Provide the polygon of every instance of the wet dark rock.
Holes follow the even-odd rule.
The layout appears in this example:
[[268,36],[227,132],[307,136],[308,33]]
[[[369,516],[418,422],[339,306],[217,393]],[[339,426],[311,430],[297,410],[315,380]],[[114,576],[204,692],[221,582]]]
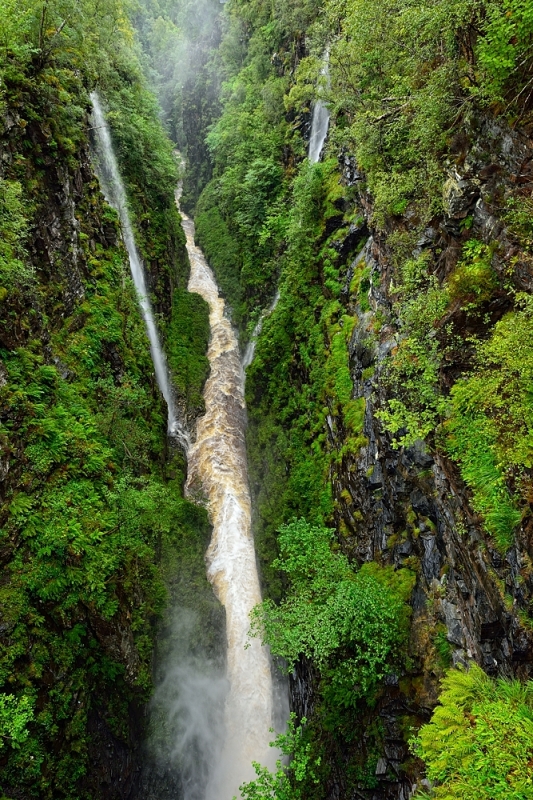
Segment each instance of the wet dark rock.
[[326,232],[328,236],[335,232],[338,229],[342,227],[344,220],[344,215],[340,214],[336,216],[329,217],[326,222]]
[[364,180],[364,176],[359,169],[355,157],[345,151],[341,156],[340,159],[343,180],[347,186],[351,187]]
[[354,251],[361,241],[368,236],[368,229],[365,222],[362,218],[360,224],[352,223],[350,224],[348,232],[342,240],[332,242],[332,246],[338,251],[341,258],[347,258],[352,251]]
[[461,176],[454,170],[444,185],[443,190],[443,203],[446,216],[452,220],[457,220],[464,219],[468,214],[472,207],[475,200],[479,197],[480,189],[480,183],[479,179],[469,179]]
[[494,620],[494,621],[482,623],[480,627],[480,642],[485,642],[497,639],[498,640],[502,639],[505,635],[505,631],[499,619]]
[[61,377],[65,380],[69,380],[72,375],[72,373],[60,359],[56,357],[53,357],[52,360]]
[[376,766],[375,773],[376,777],[383,777],[387,775],[388,771],[388,761],[384,758],[379,758]]
[[[437,699],[443,667],[429,657],[437,634],[446,636],[452,664],[467,666],[473,659],[490,674],[524,677],[533,675],[533,635],[521,624],[518,611],[527,609],[533,598],[533,578],[525,576],[530,539],[519,533],[516,545],[504,554],[497,552],[470,506],[470,495],[460,477],[457,466],[421,441],[407,448],[395,447],[374,413],[388,400],[390,390],[382,378],[383,364],[402,338],[389,289],[394,278],[386,236],[370,229],[370,237],[356,259],[348,266],[341,299],[357,320],[349,346],[350,364],[355,397],[365,397],[366,406],[363,429],[366,443],[357,455],[347,454],[331,473],[337,526],[343,532],[338,544],[356,564],[371,560],[396,567],[407,566],[417,574],[411,602],[413,612],[410,648],[412,666],[395,687],[385,680],[375,714],[384,726],[384,741],[375,770],[380,789],[359,789],[355,796],[367,800],[407,800],[421,779],[410,779],[398,768],[409,756],[398,722],[408,712],[426,720]],[[456,267],[466,238],[464,220],[470,216],[472,236],[488,244],[498,241],[492,264],[498,274],[521,290],[533,291],[533,272],[530,262],[522,258],[503,220],[504,196],[514,187],[533,187],[533,143],[522,135],[490,120],[480,120],[476,131],[463,138],[461,169],[451,166],[443,194],[445,214],[433,220],[416,241],[413,257],[430,248],[437,254],[438,276],[442,282]],[[364,313],[348,290],[356,269],[363,259],[370,272],[369,299],[372,311]],[[492,298],[483,313],[492,325],[511,308],[504,290]],[[361,180],[354,159],[343,153],[340,160],[344,183],[353,187]],[[467,366],[467,353],[458,353],[446,378],[447,390]],[[307,686],[316,686],[307,672],[299,672],[296,708],[302,709]],[[465,338],[469,333],[468,318],[457,307],[448,319]],[[330,416],[328,428],[331,445],[340,450],[344,437],[337,420]],[[333,776],[330,797],[344,796],[342,770]],[[406,216],[393,222],[388,233],[407,230],[415,223]],[[371,222],[372,199],[361,190],[361,210]],[[374,366],[373,377],[363,379],[363,371]],[[485,335],[486,328],[478,327],[472,334]],[[379,329],[375,323],[376,311],[380,319]],[[363,733],[359,747],[364,752]]]

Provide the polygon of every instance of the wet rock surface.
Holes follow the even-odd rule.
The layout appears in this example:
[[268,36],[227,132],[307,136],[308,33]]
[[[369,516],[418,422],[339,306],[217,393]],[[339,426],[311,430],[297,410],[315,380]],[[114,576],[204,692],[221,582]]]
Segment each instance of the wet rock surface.
[[[383,363],[401,340],[401,328],[394,316],[391,266],[387,235],[373,231],[371,198],[363,194],[360,201],[372,235],[357,258],[348,266],[342,301],[358,320],[349,346],[354,398],[365,397],[366,405],[363,433],[367,442],[357,456],[347,454],[331,473],[335,507],[335,521],[342,550],[357,563],[369,561],[407,567],[416,572],[410,644],[411,669],[383,687],[373,713],[365,720],[356,722],[360,753],[365,754],[367,732],[377,718],[383,730],[381,749],[375,765],[376,788],[346,789],[346,754],[331,753],[332,772],[327,797],[407,800],[421,783],[418,769],[408,751],[402,720],[427,721],[437,700],[439,683],[446,666],[478,662],[488,674],[527,679],[533,672],[533,635],[520,623],[519,610],[527,608],[533,596],[533,581],[527,568],[532,554],[531,539],[526,531],[518,532],[515,546],[503,555],[495,551],[470,503],[469,493],[459,476],[458,467],[425,442],[396,449],[375,414],[388,399],[387,383],[383,379]],[[533,266],[520,254],[503,218],[502,199],[518,186],[533,186],[533,143],[520,134],[485,119],[451,168],[443,192],[444,214],[433,221],[418,240],[413,257],[428,248],[437,254],[439,280],[444,279],[457,263],[465,236],[460,223],[469,217],[475,237],[488,244],[499,240],[491,264],[502,280],[510,271],[517,290],[533,290]],[[300,663],[291,681],[292,705],[299,715],[312,713],[318,687],[316,675],[307,663]],[[368,295],[371,310],[365,312],[349,292],[350,281],[362,260],[369,269],[371,286]],[[331,448],[340,451],[346,435],[339,420],[329,417],[327,431]],[[355,186],[360,178],[355,162],[346,154],[340,158],[345,184]],[[486,309],[491,325],[509,309],[509,299],[503,294]],[[452,309],[447,320],[466,335],[466,322],[459,309]],[[464,368],[461,359],[467,355],[457,353],[457,362],[445,378],[450,386]],[[407,215],[396,223],[403,230],[410,228]],[[384,323],[374,324],[377,315]]]

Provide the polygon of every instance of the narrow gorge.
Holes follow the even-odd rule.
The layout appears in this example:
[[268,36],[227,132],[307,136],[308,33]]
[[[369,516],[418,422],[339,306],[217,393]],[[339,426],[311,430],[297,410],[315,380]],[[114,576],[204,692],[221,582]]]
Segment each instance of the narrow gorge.
[[128,5],[121,0],[0,0],[0,800],[531,800],[533,791],[533,14],[526,0],[150,0]]
[[[198,420],[194,441],[178,416],[165,355],[162,349],[146,284],[143,265],[136,245],[128,211],[126,195],[114,153],[108,124],[98,94],[92,93],[96,164],[101,186],[108,201],[118,212],[132,276],[146,328],[157,383],[168,407],[168,436],[176,439],[187,457],[188,467],[185,495],[201,503],[205,496],[213,533],[206,557],[208,578],[226,612],[227,650],[226,654],[228,691],[224,701],[224,721],[217,733],[220,740],[213,751],[214,763],[207,765],[206,786],[197,775],[191,788],[193,792],[205,792],[206,800],[214,800],[221,796],[238,796],[240,784],[254,776],[252,761],[274,766],[275,754],[269,747],[274,716],[274,691],[268,652],[257,639],[250,639],[250,613],[262,601],[252,534],[245,437],[246,411],[244,396],[244,364],[253,359],[253,351],[248,350],[242,364],[237,336],[225,314],[225,305],[208,264],[194,241],[194,223],[182,211],[181,216],[191,268],[187,291],[200,295],[209,306],[210,341],[207,353],[211,371],[204,388],[205,412]],[[180,188],[175,194],[179,209]]]
[[207,553],[208,576],[226,612],[228,693],[225,712],[224,744],[207,789],[206,800],[215,800],[221,796],[234,797],[243,781],[253,777],[252,761],[274,765],[269,745],[273,720],[273,684],[268,653],[258,639],[249,640],[250,611],[262,601],[251,529],[251,507],[249,495],[245,438],[246,410],[244,399],[244,375],[237,337],[228,318],[211,270],[194,242],[194,223],[182,212],[191,267],[188,290],[199,294],[209,303],[211,336],[208,354],[211,370],[205,389],[206,413],[198,421],[195,441],[190,451],[186,493],[193,497],[199,490],[207,495],[213,534]]

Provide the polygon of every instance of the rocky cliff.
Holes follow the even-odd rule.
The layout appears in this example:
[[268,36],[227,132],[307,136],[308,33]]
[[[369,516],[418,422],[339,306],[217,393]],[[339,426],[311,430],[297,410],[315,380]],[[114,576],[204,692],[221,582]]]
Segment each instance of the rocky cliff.
[[[387,376],[387,366],[405,335],[398,309],[389,238],[419,222],[408,215],[389,219],[386,230],[374,230],[372,224],[372,197],[362,189],[356,202],[364,220],[335,244],[341,253],[364,241],[356,258],[348,261],[342,275],[342,305],[357,321],[348,345],[354,397],[366,400],[362,432],[365,442],[358,453],[348,453],[330,472],[334,501],[334,517],[340,548],[358,563],[374,561],[415,570],[417,578],[412,598],[413,615],[409,646],[410,666],[403,675],[391,675],[376,704],[355,726],[357,739],[342,752],[334,744],[330,753],[332,768],[325,797],[408,798],[421,781],[420,765],[411,759],[404,730],[427,719],[438,700],[439,684],[447,667],[478,662],[488,674],[530,679],[533,668],[533,633],[528,618],[532,595],[530,514],[526,513],[513,546],[503,550],[488,536],[481,517],[472,509],[471,494],[458,469],[433,439],[400,446],[376,415],[398,391]],[[438,377],[445,392],[472,364],[471,336],[487,339],[494,324],[513,308],[515,292],[532,292],[533,278],[530,256],[502,217],[502,198],[529,196],[533,180],[533,143],[525,131],[516,131],[485,117],[464,136],[443,188],[445,213],[434,217],[416,244],[415,257],[427,251],[441,285],[456,267],[463,243],[471,236],[488,245],[497,243],[491,262],[497,277],[497,289],[473,310],[458,302],[433,321],[435,336],[453,342]],[[319,678],[304,660],[291,678],[292,703],[299,716],[311,717]],[[351,789],[347,785],[346,770],[355,749],[360,761],[373,764],[374,787]],[[327,415],[328,446],[339,453],[349,439],[342,419]],[[347,188],[359,185],[363,177],[351,157],[341,157],[342,182]],[[367,279],[361,294],[361,281],[352,283],[363,268]],[[460,223],[467,218],[472,222],[467,231]]]
[[[157,389],[147,341],[116,214],[105,202],[91,160],[90,88],[95,77],[75,67],[78,52],[58,35],[45,59],[36,52],[26,61],[15,53],[0,61],[0,503],[1,544],[0,681],[2,688],[0,788],[9,797],[127,798],[138,788],[141,760],[139,753],[146,726],[145,707],[152,688],[152,660],[157,624],[167,601],[167,587],[179,577],[178,550],[193,581],[210,589],[203,574],[203,550],[209,532],[204,513],[182,500],[183,454],[168,449],[165,404]],[[174,198],[177,172],[170,148],[158,121],[155,104],[124,42],[114,50],[122,72],[108,72],[104,92],[114,120],[114,138],[135,217],[136,234],[164,333],[172,336],[171,366],[181,408],[193,418],[201,408],[201,386],[206,373],[207,315],[203,304],[187,300],[188,261]],[[173,562],[177,572],[171,576],[162,560]],[[199,334],[192,342],[189,325]],[[151,161],[142,163],[148,147]],[[188,328],[180,319],[186,311]]]

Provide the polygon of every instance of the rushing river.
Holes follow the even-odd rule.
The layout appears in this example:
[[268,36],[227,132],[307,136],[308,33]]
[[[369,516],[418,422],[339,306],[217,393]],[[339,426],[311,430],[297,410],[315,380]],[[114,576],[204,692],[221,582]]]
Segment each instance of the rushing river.
[[254,760],[271,767],[275,755],[269,746],[273,707],[273,685],[268,653],[257,639],[249,640],[250,612],[261,599],[254,544],[251,532],[251,511],[245,442],[246,412],[244,396],[244,374],[236,335],[224,312],[224,300],[220,297],[213,274],[201,252],[194,243],[194,223],[181,211],[191,268],[188,290],[201,295],[209,303],[211,336],[208,354],[211,370],[204,392],[206,414],[198,420],[196,440],[189,452],[189,465],[186,491],[194,496],[200,488],[206,493],[213,530],[212,539],[207,553],[208,577],[226,611],[227,639],[227,676],[230,686],[225,709],[225,737],[219,764],[215,765],[205,800],[230,800],[242,782],[255,776],[250,763]]
[[[270,746],[273,706],[273,684],[268,652],[257,639],[249,640],[250,612],[261,600],[254,545],[251,533],[251,511],[245,442],[246,414],[244,395],[244,374],[236,335],[224,312],[224,300],[220,298],[214,277],[201,252],[194,244],[194,224],[185,214],[181,214],[187,238],[187,248],[191,265],[189,291],[199,293],[209,303],[211,336],[208,354],[211,371],[204,390],[206,414],[198,420],[195,444],[177,415],[164,354],[161,346],[147,289],[143,265],[136,247],[125,191],[114,153],[109,129],[98,95],[91,94],[98,173],[106,198],[118,211],[131,271],[145,323],[158,385],[168,405],[170,434],[178,438],[188,455],[188,473],[186,491],[193,499],[205,495],[213,528],[212,539],[207,553],[208,577],[226,612],[227,648],[227,693],[224,712],[224,730],[207,730],[212,716],[209,700],[217,701],[216,679],[198,673],[196,682],[191,679],[190,669],[182,669],[188,681],[180,680],[180,663],[166,665],[168,679],[163,694],[169,698],[169,716],[183,707],[186,713],[184,742],[196,740],[198,748],[178,744],[182,765],[188,763],[193,793],[206,784],[198,776],[203,770],[189,763],[196,751],[202,759],[212,752],[214,763],[206,764],[209,777],[204,800],[228,800],[239,795],[239,785],[255,776],[252,760],[272,767],[276,755]],[[178,676],[174,690],[168,689],[168,680]],[[214,738],[223,740],[210,749],[206,744]],[[185,683],[196,686],[196,692],[186,691]],[[196,726],[186,720],[201,720]],[[248,358],[253,358],[253,346]]]

